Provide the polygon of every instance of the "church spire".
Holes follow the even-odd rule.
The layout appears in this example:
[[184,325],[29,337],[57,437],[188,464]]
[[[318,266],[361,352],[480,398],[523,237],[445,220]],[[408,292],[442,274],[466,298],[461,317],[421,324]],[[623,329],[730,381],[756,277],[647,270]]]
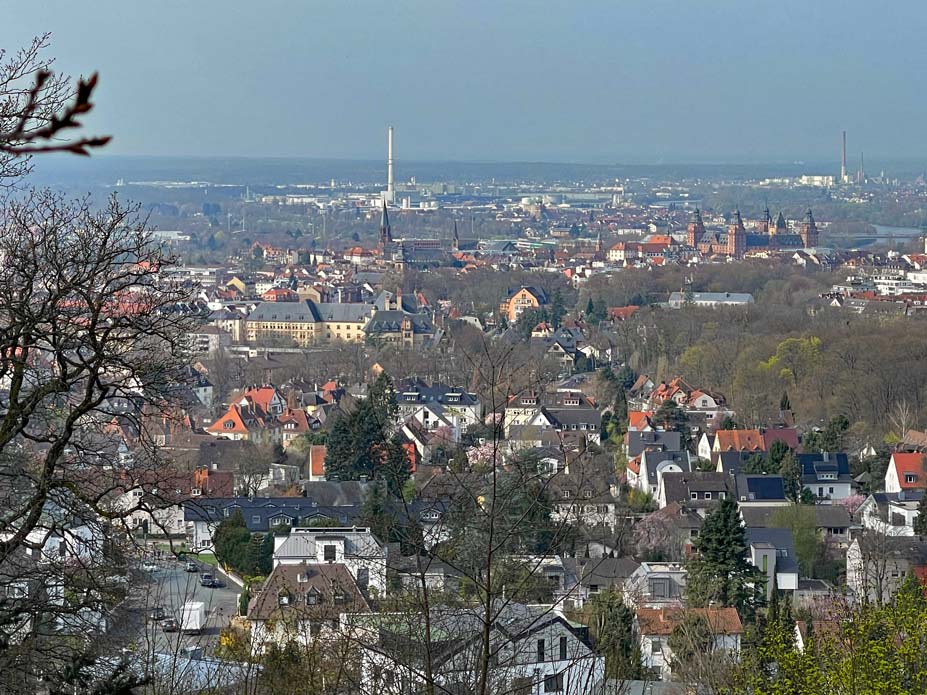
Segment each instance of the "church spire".
[[379,234],[381,246],[387,243],[392,243],[393,239],[391,233],[391,229],[388,216],[387,206],[385,198],[382,203],[382,207]]

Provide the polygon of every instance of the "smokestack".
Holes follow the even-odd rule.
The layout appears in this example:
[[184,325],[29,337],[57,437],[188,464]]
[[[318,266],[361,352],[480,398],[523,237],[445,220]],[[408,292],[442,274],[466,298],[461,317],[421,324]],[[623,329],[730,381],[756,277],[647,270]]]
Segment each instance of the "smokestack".
[[845,129],[842,133],[842,145],[841,164],[841,168],[840,179],[841,183],[845,183],[847,179],[847,171],[846,138],[846,133]]
[[388,126],[388,169],[387,190],[391,200],[394,188],[393,163],[393,126]]

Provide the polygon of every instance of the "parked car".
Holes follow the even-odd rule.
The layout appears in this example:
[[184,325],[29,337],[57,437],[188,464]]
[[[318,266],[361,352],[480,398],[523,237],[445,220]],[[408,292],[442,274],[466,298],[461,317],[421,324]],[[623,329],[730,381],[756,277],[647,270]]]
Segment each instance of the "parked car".
[[185,566],[185,571],[189,573],[194,573],[199,571],[198,565],[194,562],[187,562]]
[[151,621],[156,622],[164,620],[167,616],[166,612],[163,607],[159,606],[155,606],[149,610],[148,616],[148,620]]
[[172,632],[176,632],[180,629],[178,623],[174,618],[166,618],[160,622],[160,624],[162,631],[168,633]]
[[218,588],[222,586],[221,582],[213,575],[209,573],[202,573],[200,576],[200,582],[201,586],[209,588]]
[[159,569],[159,567],[156,563],[148,561],[142,564],[142,569],[147,572],[153,572]]

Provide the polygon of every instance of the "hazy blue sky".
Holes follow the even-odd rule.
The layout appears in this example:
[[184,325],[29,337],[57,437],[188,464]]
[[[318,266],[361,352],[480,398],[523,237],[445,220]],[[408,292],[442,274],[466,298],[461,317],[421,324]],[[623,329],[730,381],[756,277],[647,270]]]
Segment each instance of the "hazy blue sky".
[[396,125],[397,159],[505,160],[619,162],[837,160],[840,129],[847,128],[852,162],[862,148],[870,158],[927,155],[924,130],[927,119],[927,2],[923,0],[780,0],[570,0],[566,1],[444,0],[288,0],[172,0],[68,2],[36,0],[3,12],[0,46],[12,49],[38,32],[51,31],[59,67],[71,73],[101,72],[95,130],[116,136],[108,152],[123,154],[263,155],[363,158],[383,157],[386,124]]

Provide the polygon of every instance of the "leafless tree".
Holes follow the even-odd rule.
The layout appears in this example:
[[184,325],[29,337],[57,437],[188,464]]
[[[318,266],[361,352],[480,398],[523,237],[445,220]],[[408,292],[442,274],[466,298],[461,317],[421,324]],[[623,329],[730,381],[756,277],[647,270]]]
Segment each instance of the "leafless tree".
[[97,83],[97,75],[78,80],[76,85],[65,75],[54,73],[51,69],[53,60],[44,54],[49,45],[50,34],[46,34],[33,39],[29,45],[15,52],[0,49],[0,178],[8,183],[25,174],[29,168],[27,155],[46,152],[68,152],[87,156],[92,148],[102,147],[109,141],[110,137],[80,137],[68,140],[64,133],[82,126],[79,119],[93,109],[92,96]]

